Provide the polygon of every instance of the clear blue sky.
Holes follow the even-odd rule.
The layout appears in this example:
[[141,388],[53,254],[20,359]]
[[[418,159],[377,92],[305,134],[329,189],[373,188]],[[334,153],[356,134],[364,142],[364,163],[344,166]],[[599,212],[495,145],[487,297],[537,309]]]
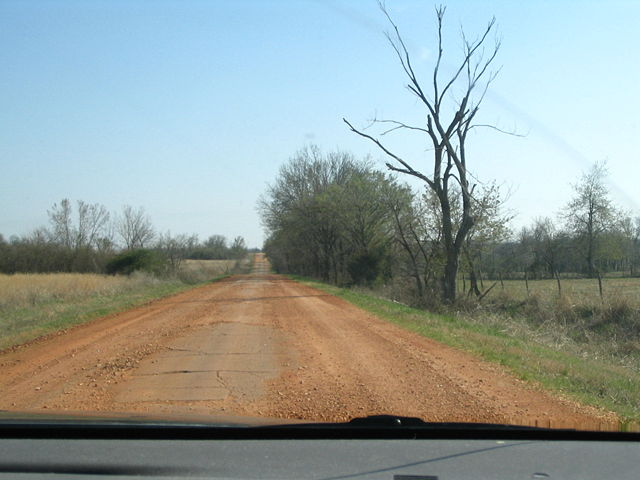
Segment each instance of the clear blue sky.
[[[276,175],[279,166],[304,145],[313,142],[325,150],[344,149],[362,157],[368,154],[382,167],[384,158],[372,145],[350,133],[340,119],[344,117],[363,127],[374,115],[412,121],[421,115],[420,107],[404,88],[404,78],[382,33],[387,26],[374,0],[334,1],[58,1],[0,0],[0,234],[23,234],[47,222],[46,210],[63,197],[101,203],[113,211],[125,204],[144,207],[158,230],[180,233],[243,235],[250,246],[260,246],[264,237],[255,207],[257,199]],[[470,147],[470,166],[481,180],[496,180],[512,191],[508,206],[518,213],[515,228],[537,216],[554,215],[570,196],[570,186],[592,162],[608,159],[613,197],[621,206],[640,214],[640,166],[636,154],[639,136],[640,34],[640,2],[516,1],[447,1],[445,57],[449,68],[460,55],[459,26],[470,35],[479,33],[495,14],[502,43],[498,64],[503,66],[485,101],[480,120],[528,134],[521,139],[484,131],[473,136]],[[427,79],[432,66],[435,36],[433,2],[388,0],[388,8],[403,32],[421,74]],[[396,144],[419,164],[428,165],[423,139],[398,137]]]

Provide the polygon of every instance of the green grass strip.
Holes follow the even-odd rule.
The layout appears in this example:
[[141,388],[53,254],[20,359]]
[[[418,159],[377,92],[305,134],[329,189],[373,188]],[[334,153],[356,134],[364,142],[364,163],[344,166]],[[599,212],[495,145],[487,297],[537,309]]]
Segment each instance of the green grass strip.
[[604,408],[618,414],[625,424],[632,422],[636,424],[640,421],[640,374],[628,368],[596,359],[582,358],[578,355],[555,349],[528,339],[509,335],[495,327],[467,321],[452,315],[441,315],[410,307],[349,289],[341,288],[296,276],[288,276],[292,279],[343,299],[360,308],[401,327],[455,348],[475,354],[488,361],[500,364],[524,381],[537,384],[545,389],[564,394],[584,404]]

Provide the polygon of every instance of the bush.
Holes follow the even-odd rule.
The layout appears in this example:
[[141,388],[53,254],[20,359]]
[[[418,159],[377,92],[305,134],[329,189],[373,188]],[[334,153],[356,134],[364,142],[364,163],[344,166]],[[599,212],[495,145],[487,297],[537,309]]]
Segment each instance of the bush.
[[105,270],[107,274],[124,274],[129,275],[136,271],[142,271],[152,273],[158,275],[165,273],[167,269],[167,261],[160,253],[146,249],[139,249],[121,253],[106,263]]
[[352,279],[354,284],[371,286],[384,272],[383,256],[376,252],[364,252],[354,256],[349,262],[347,266],[348,272]]

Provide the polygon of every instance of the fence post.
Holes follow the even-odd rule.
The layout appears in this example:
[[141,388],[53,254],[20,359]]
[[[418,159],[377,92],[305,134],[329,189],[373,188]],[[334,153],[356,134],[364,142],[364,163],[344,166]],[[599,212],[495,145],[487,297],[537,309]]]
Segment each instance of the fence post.
[[559,275],[557,271],[557,270],[553,273],[555,273],[555,277],[557,281],[558,290],[560,298],[562,295],[561,284]]
[[603,293],[602,280],[600,272],[598,270],[597,275],[597,276],[599,291],[601,301],[605,301],[603,299]]

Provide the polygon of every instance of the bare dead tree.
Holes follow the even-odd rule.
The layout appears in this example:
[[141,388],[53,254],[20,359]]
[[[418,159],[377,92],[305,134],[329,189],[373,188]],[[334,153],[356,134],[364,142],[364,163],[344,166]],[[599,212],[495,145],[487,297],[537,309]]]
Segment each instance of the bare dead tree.
[[78,223],[76,235],[76,248],[82,248],[88,246],[97,247],[101,240],[104,242],[110,215],[105,206],[98,204],[89,204],[82,201],[77,201],[78,215]]
[[137,210],[127,204],[123,208],[122,215],[117,218],[116,223],[116,231],[121,238],[127,250],[139,248],[144,248],[153,239],[155,235],[151,221],[141,206]]
[[51,210],[48,210],[49,219],[52,226],[52,235],[54,240],[68,249],[73,248],[73,230],[72,209],[71,202],[66,198],[61,200],[60,204],[54,204]]
[[[456,282],[460,254],[465,240],[474,225],[474,185],[469,184],[471,176],[468,172],[466,141],[469,133],[473,128],[489,126],[473,123],[490,83],[496,78],[497,71],[490,71],[500,47],[499,39],[490,49],[486,47],[495,25],[495,18],[491,19],[482,34],[474,40],[470,40],[462,33],[463,57],[451,76],[443,80],[440,70],[443,59],[443,21],[446,8],[442,6],[436,8],[438,39],[438,50],[429,93],[417,76],[404,40],[384,4],[380,2],[379,7],[391,25],[391,30],[386,35],[408,80],[407,88],[426,109],[426,124],[418,126],[394,120],[373,120],[390,127],[381,134],[410,130],[427,136],[433,146],[432,171],[428,173],[414,162],[403,159],[384,145],[379,139],[356,128],[347,120],[343,119],[353,132],[373,142],[392,160],[385,165],[391,170],[415,177],[425,182],[438,198],[442,217],[442,242],[445,258],[442,276],[442,294],[444,302],[453,302],[456,298]],[[461,222],[453,222],[452,215],[454,198],[453,190],[459,190]],[[462,96],[451,101],[454,91],[462,91]]]
[[109,214],[106,208],[98,203],[94,204],[90,204],[80,200],[77,201],[77,222],[73,221],[73,209],[70,201],[65,198],[58,204],[54,204],[50,211],[48,210],[49,219],[52,226],[52,232],[53,238],[58,244],[62,245],[70,250],[78,250],[89,247],[96,247],[99,239],[105,234],[109,220]]
[[198,243],[197,236],[183,234],[173,236],[169,230],[164,234],[159,234],[155,247],[163,253],[166,257],[167,263],[170,273],[174,274],[178,272],[188,252],[194,248]]
[[50,222],[52,226],[51,238],[54,243],[64,248],[65,252],[66,264],[65,268],[70,271],[75,270],[84,271],[88,269],[99,270],[94,248],[99,250],[103,242],[110,240],[106,237],[108,233],[109,213],[103,205],[97,204],[90,204],[78,199],[77,204],[76,220],[74,222],[72,203],[67,199],[63,199],[59,204],[55,204],[48,212]]

